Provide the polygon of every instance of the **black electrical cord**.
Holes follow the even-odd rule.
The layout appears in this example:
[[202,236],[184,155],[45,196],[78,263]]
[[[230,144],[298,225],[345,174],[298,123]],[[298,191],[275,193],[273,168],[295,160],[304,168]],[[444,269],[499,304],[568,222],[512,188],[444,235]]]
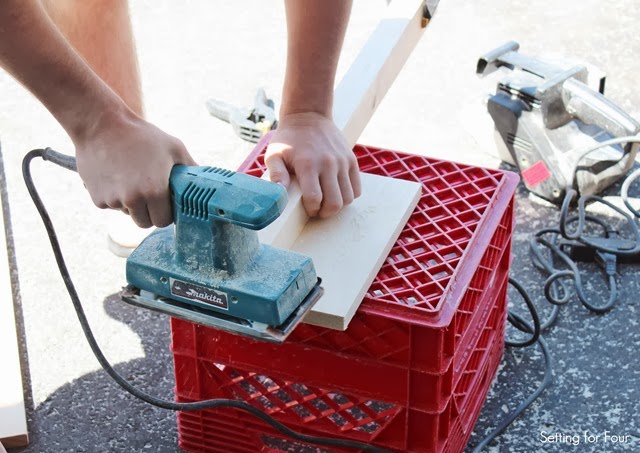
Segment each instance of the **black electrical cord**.
[[[549,275],[544,286],[545,297],[553,306],[552,312],[544,322],[540,322],[537,312],[524,288],[515,279],[509,278],[509,283],[517,289],[530,311],[534,323],[533,327],[517,314],[509,312],[507,318],[510,324],[520,331],[531,334],[531,339],[524,341],[505,341],[506,346],[517,347],[525,347],[537,342],[540,347],[545,361],[545,375],[539,387],[474,448],[473,452],[478,453],[509,426],[551,383],[553,373],[551,359],[548,347],[540,333],[555,324],[561,306],[568,302],[573,294],[566,282],[567,278],[573,279],[576,293],[583,304],[590,310],[597,313],[605,313],[612,308],[617,298],[617,290],[615,278],[616,266],[616,255],[628,256],[640,253],[640,233],[634,220],[624,211],[600,197],[592,195],[580,197],[578,201],[578,216],[568,217],[569,206],[578,193],[572,187],[567,187],[564,201],[561,208],[560,228],[546,228],[537,232],[530,242],[530,256],[535,267]],[[561,248],[563,239],[576,241],[585,247],[595,250],[594,258],[602,265],[609,278],[610,296],[606,304],[598,306],[589,302],[583,290],[580,273],[576,264]],[[619,232],[609,229],[603,221],[585,213],[585,205],[590,201],[596,201],[604,204],[617,212],[625,218],[634,236],[633,240],[613,240],[610,236]],[[572,184],[576,183],[577,172],[582,169],[578,167],[578,163],[589,154],[605,146],[627,143],[640,143],[640,136],[629,136],[604,141],[581,153],[576,162],[576,166],[572,178]],[[622,186],[621,195],[626,206],[636,217],[640,218],[640,212],[634,209],[628,201],[628,190],[631,183],[640,176],[640,168],[625,180]],[[593,238],[583,233],[588,221],[599,226],[604,230],[604,238]],[[560,259],[569,269],[557,269],[555,265],[556,259]],[[567,226],[577,222],[577,227],[573,233],[568,232]],[[551,235],[551,239],[545,239],[544,235]],[[628,154],[624,153],[620,161]],[[547,250],[546,257],[543,247]]]
[[531,315],[533,322],[533,330],[523,324],[520,317],[514,313],[508,311],[508,321],[519,330],[531,334],[531,338],[525,341],[513,341],[505,340],[505,345],[513,347],[527,347],[537,342],[541,334],[541,325],[537,311],[530,297],[522,285],[516,280],[510,277],[509,278],[509,282],[518,292],[523,299]]
[[30,169],[31,161],[38,156],[70,170],[76,170],[75,159],[47,148],[33,150],[26,154],[22,163],[23,177],[28,190],[45,226],[59,270],[72,302],[85,336],[95,356],[102,367],[116,383],[129,393],[145,402],[161,408],[176,411],[194,411],[224,407],[240,409],[252,414],[283,434],[295,440],[318,445],[350,448],[370,452],[381,453],[389,451],[382,448],[355,441],[320,437],[302,434],[294,431],[279,422],[269,415],[245,402],[229,399],[216,399],[187,403],[182,403],[160,399],[144,392],[127,382],[111,365],[102,352],[94,337],[63,257],[54,227],[47,211],[34,185]]
[[[530,254],[533,264],[548,276],[544,286],[545,296],[550,303],[557,306],[567,303],[572,296],[565,279],[573,279],[576,294],[584,306],[596,313],[602,314],[612,309],[617,299],[616,266],[618,257],[628,260],[633,260],[640,256],[640,232],[635,218],[619,207],[601,197],[594,195],[585,195],[578,198],[577,215],[569,216],[570,206],[579,194],[571,187],[567,187],[565,197],[560,209],[559,228],[546,228],[537,232],[530,243]],[[599,263],[607,275],[609,287],[609,300],[603,305],[594,305],[588,299],[584,291],[579,270],[575,261],[564,251],[565,247],[572,251],[582,250],[582,254]],[[625,221],[627,232],[631,237],[623,238],[620,232],[607,226],[603,221],[586,213],[586,206],[590,203],[600,203],[619,214]],[[640,176],[640,168],[627,177],[622,184],[621,195],[626,206],[636,217],[640,217],[640,213],[633,208],[628,199],[628,190],[631,183]],[[638,137],[632,139],[628,137],[602,143],[583,154],[582,157],[603,146],[628,141],[638,142]],[[585,234],[586,226],[595,224],[603,230],[601,237]],[[565,264],[565,270],[554,267],[556,259]],[[541,248],[546,248],[549,253],[545,256]],[[545,235],[551,235],[551,239],[545,239]],[[574,173],[574,181],[578,169]]]
[[541,334],[542,327],[536,309],[526,291],[518,281],[510,277],[508,282],[519,292],[526,304],[531,314],[533,321],[533,325],[530,324],[520,316],[510,311],[507,318],[510,324],[518,330],[530,334],[531,338],[526,341],[519,341],[505,340],[505,345],[513,347],[527,347],[537,342],[542,352],[544,359],[544,365],[545,373],[542,381],[536,390],[527,398],[513,411],[488,435],[474,448],[473,452],[478,453],[500,434],[538,398],[547,387],[551,384],[553,375],[553,368],[550,353],[547,345]]
[[[567,219],[570,205],[579,194],[573,187],[577,187],[577,173],[585,169],[578,166],[579,162],[589,154],[607,146],[636,143],[640,143],[640,135],[613,138],[600,142],[581,153],[576,161],[570,184],[566,188],[565,197],[561,206],[559,227],[561,233],[564,238],[578,241],[584,245],[600,251],[617,255],[637,255],[640,251],[640,232],[634,219],[628,213],[601,197],[591,194],[580,196],[578,200],[578,213],[577,218]],[[616,212],[626,219],[626,223],[633,234],[633,238],[629,240],[612,242],[599,240],[595,241],[583,234],[586,220],[589,220],[585,212],[585,206],[590,202],[595,202],[603,204]],[[621,196],[626,206],[635,217],[640,217],[640,213],[632,207],[628,200],[628,190],[631,183],[640,176],[640,168],[628,176],[623,182],[621,190]],[[577,220],[578,224],[574,232],[570,234],[567,230],[568,223]],[[630,158],[636,155],[631,151],[623,153],[618,162],[619,163],[626,157]],[[604,223],[600,222],[604,229],[609,230]]]
[[[559,250],[556,246],[556,242],[559,234],[557,230],[550,228],[546,228],[538,231],[530,241],[530,256],[534,266],[542,272],[552,276],[557,272],[555,266],[556,260],[553,251]],[[558,306],[562,305],[568,302],[572,296],[572,292],[564,280],[553,278],[554,285],[551,286],[553,291],[549,300],[553,305]],[[551,246],[544,249],[537,246],[540,244],[545,245],[550,244]],[[543,235],[551,234],[551,240],[544,239]],[[544,254],[545,250],[551,253]]]
[[[560,209],[559,228],[546,228],[537,232],[530,242],[530,256],[534,266],[547,275],[544,287],[545,297],[554,307],[548,319],[541,324],[544,331],[553,324],[557,318],[560,306],[568,302],[574,295],[567,282],[572,279],[575,292],[582,304],[590,310],[600,314],[612,309],[617,299],[618,291],[615,277],[617,256],[631,261],[640,254],[640,231],[633,217],[623,210],[601,197],[594,195],[586,195],[578,198],[577,207],[577,215],[569,216],[569,208],[579,194],[573,187],[577,185],[577,173],[586,170],[578,165],[587,155],[607,146],[640,142],[640,136],[627,136],[604,141],[580,153],[576,160],[570,186],[566,187],[565,196]],[[596,305],[590,302],[585,293],[580,272],[574,258],[581,253],[601,265],[607,275],[609,287],[609,299],[604,305]],[[610,229],[603,221],[586,213],[586,205],[593,202],[603,204],[624,218],[632,237],[623,239],[618,231]],[[636,217],[640,217],[640,212],[633,209],[628,200],[628,188],[633,181],[640,176],[639,169],[624,181],[621,192],[624,203]],[[603,235],[595,237],[584,233],[588,225],[596,225],[603,229]],[[625,152],[618,162],[633,154]],[[562,269],[555,267],[558,261],[565,265]],[[571,256],[566,252],[569,248]]]
[[[564,238],[577,241],[585,245],[601,251],[618,255],[635,255],[640,253],[640,232],[634,218],[622,209],[601,197],[594,195],[585,195],[580,197],[578,202],[577,226],[574,232],[569,232],[567,228],[568,220],[569,205],[578,194],[574,189],[567,189],[564,201],[561,207],[559,227],[560,232]],[[626,219],[626,223],[633,234],[633,238],[628,241],[617,243],[617,246],[607,246],[606,242],[593,240],[593,238],[584,234],[584,230],[586,222],[586,204],[589,202],[597,202],[603,204],[616,212]]]
[[[549,275],[544,284],[544,293],[549,303],[558,306],[566,304],[571,298],[573,294],[562,279],[571,278],[574,283],[575,292],[583,305],[588,309],[596,313],[604,313],[612,309],[617,299],[617,286],[615,278],[615,267],[611,270],[607,269],[609,288],[609,300],[603,305],[596,305],[591,302],[584,291],[581,274],[576,263],[561,249],[558,240],[560,236],[560,230],[546,227],[535,234],[530,243],[530,252],[532,260],[539,269]],[[553,266],[556,257],[566,265],[569,269],[559,269]],[[551,258],[544,258],[541,245],[545,247],[551,254]],[[551,240],[543,237],[548,234],[553,235]],[[559,285],[561,291],[557,290]],[[560,292],[562,296],[558,297]]]

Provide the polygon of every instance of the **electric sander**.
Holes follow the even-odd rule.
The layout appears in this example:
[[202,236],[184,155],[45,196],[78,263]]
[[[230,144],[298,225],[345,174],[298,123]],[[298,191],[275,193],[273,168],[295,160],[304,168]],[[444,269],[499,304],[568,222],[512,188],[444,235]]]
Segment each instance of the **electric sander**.
[[193,167],[177,165],[172,169],[169,182],[175,225],[155,230],[127,257],[126,276],[129,285],[122,293],[123,300],[135,305],[151,309],[206,326],[274,342],[282,342],[323,293],[311,258],[298,253],[259,243],[257,231],[267,226],[281,214],[287,202],[286,190],[280,185],[248,175],[214,167]]

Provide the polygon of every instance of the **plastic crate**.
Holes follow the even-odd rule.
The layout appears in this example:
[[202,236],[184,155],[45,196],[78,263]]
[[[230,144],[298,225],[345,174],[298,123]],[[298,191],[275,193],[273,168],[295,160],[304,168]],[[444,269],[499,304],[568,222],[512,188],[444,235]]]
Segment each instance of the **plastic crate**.
[[[207,398],[237,398],[249,402],[302,432],[309,434],[334,436],[342,434],[347,438],[360,440],[400,451],[461,451],[468,439],[502,355],[506,304],[494,304],[486,324],[479,327],[479,340],[444,410],[437,412],[418,411],[405,401],[396,404],[364,398],[360,395],[333,389],[329,390],[309,386],[296,381],[282,380],[279,371],[273,370],[270,375],[220,363],[187,359],[178,363],[190,370],[192,382],[205,383]],[[180,447],[190,451],[281,451],[306,453],[317,452],[316,448],[288,441],[268,426],[237,410],[218,410],[199,413],[182,413],[179,417]],[[183,395],[182,401],[194,401],[199,399],[194,393],[190,398]],[[507,292],[505,283],[501,296]]]
[[[502,354],[510,248],[513,225],[513,196],[517,182],[517,175],[358,145],[355,150],[362,171],[422,182],[422,197],[345,333],[304,324],[299,326],[284,345],[267,344],[174,319],[172,325],[177,397],[183,401],[220,397],[245,400],[292,427],[305,433],[359,440],[402,451],[457,451],[466,443]],[[218,410],[178,414],[180,446],[189,451],[273,451],[282,437],[265,424],[241,412]],[[239,170],[258,176],[264,172],[263,154],[267,143],[262,141]]]

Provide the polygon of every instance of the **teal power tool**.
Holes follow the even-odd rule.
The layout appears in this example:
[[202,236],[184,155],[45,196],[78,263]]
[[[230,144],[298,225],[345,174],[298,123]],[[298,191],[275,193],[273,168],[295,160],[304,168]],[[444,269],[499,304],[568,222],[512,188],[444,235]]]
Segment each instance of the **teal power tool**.
[[[137,281],[142,289],[129,286],[122,294],[129,302],[230,331],[273,341],[282,341],[287,333],[323,293],[309,257],[259,244],[253,230],[266,226],[279,215],[286,201],[286,193],[283,188],[267,181],[217,168],[176,166],[170,176],[176,232],[169,228],[156,231],[133,252],[138,256],[126,262],[128,278]],[[294,440],[331,447],[353,448],[359,451],[384,453],[389,451],[358,441],[319,437],[293,431],[263,411],[244,401],[220,398],[191,402],[170,401],[150,395],[130,383],[114,369],[102,352],[94,336],[65,262],[52,221],[36,189],[31,173],[31,161],[38,157],[72,171],[77,171],[75,158],[47,149],[33,149],[25,155],[22,164],[24,181],[46,229],[59,270],[88,343],[96,358],[107,374],[127,392],[145,402],[164,409],[178,411],[199,411],[218,408],[235,408],[253,415]],[[273,328],[242,320],[234,316],[247,314],[265,321],[286,319],[283,323]]]
[[282,342],[323,293],[310,257],[260,243],[256,231],[267,226],[281,214],[287,202],[286,190],[280,185],[248,175],[214,167],[174,166],[169,179],[175,225],[153,231],[127,258],[126,275],[129,286],[122,292],[122,298],[129,303],[162,312],[200,324],[269,341]]

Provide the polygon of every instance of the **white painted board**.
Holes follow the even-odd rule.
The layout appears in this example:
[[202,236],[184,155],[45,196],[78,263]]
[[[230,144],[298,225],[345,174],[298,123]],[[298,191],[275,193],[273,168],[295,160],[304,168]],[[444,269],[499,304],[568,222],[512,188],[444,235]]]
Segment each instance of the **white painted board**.
[[10,278],[4,223],[4,216],[0,202],[0,442],[7,447],[13,447],[24,446],[28,444],[28,437],[20,363]]

